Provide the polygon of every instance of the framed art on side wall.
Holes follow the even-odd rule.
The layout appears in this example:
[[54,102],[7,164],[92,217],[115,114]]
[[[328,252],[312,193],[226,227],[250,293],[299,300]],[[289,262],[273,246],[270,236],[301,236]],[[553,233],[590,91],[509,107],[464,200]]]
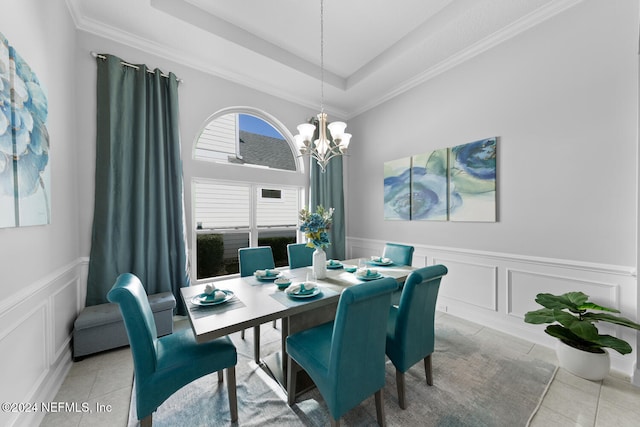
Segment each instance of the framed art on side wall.
[[9,43],[7,39],[0,33],[0,227],[12,227],[49,224],[51,220],[49,149],[49,137],[46,125],[48,110],[48,104],[46,96],[35,73]]

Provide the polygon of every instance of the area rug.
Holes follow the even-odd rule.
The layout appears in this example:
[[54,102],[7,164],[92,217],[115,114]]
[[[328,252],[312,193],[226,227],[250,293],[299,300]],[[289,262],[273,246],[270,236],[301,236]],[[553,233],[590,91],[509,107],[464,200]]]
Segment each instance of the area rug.
[[[459,327],[460,322],[447,322],[445,317],[438,319],[436,331],[436,350],[432,357],[434,386],[426,385],[423,363],[416,364],[405,375],[408,408],[402,411],[398,405],[394,366],[389,362],[386,367],[386,384],[383,394],[387,426],[527,426],[530,418],[537,408],[556,370],[554,365],[527,355],[521,348],[512,349],[504,345],[506,341],[486,339],[483,335]],[[314,389],[300,396],[295,405],[289,407],[286,402],[286,396],[277,383],[252,361],[253,348],[251,334],[247,332],[247,339],[243,340],[236,334],[231,336],[238,350],[238,363],[236,367],[239,419],[236,426],[329,426],[329,418],[326,406],[319,392]],[[225,426],[231,424],[225,383],[218,384],[217,375],[213,374],[189,384],[170,397],[153,415],[153,426]],[[377,426],[374,400],[372,396],[341,418],[342,426]],[[278,350],[280,344],[279,331],[265,324],[261,338],[263,355]],[[138,426],[133,395],[129,427]]]

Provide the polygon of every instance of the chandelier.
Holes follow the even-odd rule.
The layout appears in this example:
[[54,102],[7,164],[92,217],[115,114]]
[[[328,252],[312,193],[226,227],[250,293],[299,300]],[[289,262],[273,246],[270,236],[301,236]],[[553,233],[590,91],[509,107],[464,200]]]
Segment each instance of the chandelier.
[[[327,115],[324,111],[324,0],[320,0],[320,51],[321,85],[321,99],[320,112],[317,116],[318,122],[318,139],[313,140],[316,126],[310,123],[301,124],[297,126],[298,134],[293,137],[302,157],[306,155],[316,160],[322,172],[325,172],[328,161],[337,156],[340,156],[346,153],[351,138],[351,134],[345,133],[346,123],[342,122],[334,122],[327,124]],[[326,134],[328,129],[330,135]]]

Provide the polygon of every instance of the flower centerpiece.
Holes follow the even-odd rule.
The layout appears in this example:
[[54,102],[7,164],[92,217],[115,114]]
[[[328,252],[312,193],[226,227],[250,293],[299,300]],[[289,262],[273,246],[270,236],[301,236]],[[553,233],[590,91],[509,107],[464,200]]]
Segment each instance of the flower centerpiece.
[[330,241],[328,231],[331,227],[334,208],[325,209],[322,205],[318,205],[315,213],[305,208],[301,210],[299,215],[300,223],[300,231],[304,233],[307,239],[307,246],[315,249],[313,256],[313,269],[318,279],[326,277],[326,254],[323,250],[330,245]]
[[316,208],[316,212],[313,213],[304,207],[300,212],[299,217],[301,222],[300,227],[300,231],[304,233],[307,239],[307,246],[319,249],[317,248],[323,249],[329,246],[330,242],[328,232],[332,223],[333,207],[327,210],[321,205]]

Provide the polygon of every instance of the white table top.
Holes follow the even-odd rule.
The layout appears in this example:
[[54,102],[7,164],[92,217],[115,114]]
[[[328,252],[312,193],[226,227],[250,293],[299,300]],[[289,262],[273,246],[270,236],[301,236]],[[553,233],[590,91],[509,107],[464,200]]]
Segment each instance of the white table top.
[[[324,292],[315,298],[291,300],[271,281],[261,281],[253,276],[239,277],[213,282],[217,288],[234,292],[235,297],[226,303],[210,307],[199,307],[190,302],[193,297],[204,292],[206,284],[182,288],[181,292],[186,305],[189,319],[197,341],[204,342],[277,319],[310,310],[330,304],[335,304],[344,288],[363,282],[355,277],[355,273],[349,273],[341,269],[327,269],[327,278],[317,280],[317,284]],[[402,283],[414,268],[409,266],[399,266],[394,265],[386,267],[374,266],[383,276],[392,277]],[[311,271],[311,267],[292,269],[284,267],[278,269],[294,283],[306,280],[307,273]],[[358,259],[344,261],[343,264],[358,265]]]

